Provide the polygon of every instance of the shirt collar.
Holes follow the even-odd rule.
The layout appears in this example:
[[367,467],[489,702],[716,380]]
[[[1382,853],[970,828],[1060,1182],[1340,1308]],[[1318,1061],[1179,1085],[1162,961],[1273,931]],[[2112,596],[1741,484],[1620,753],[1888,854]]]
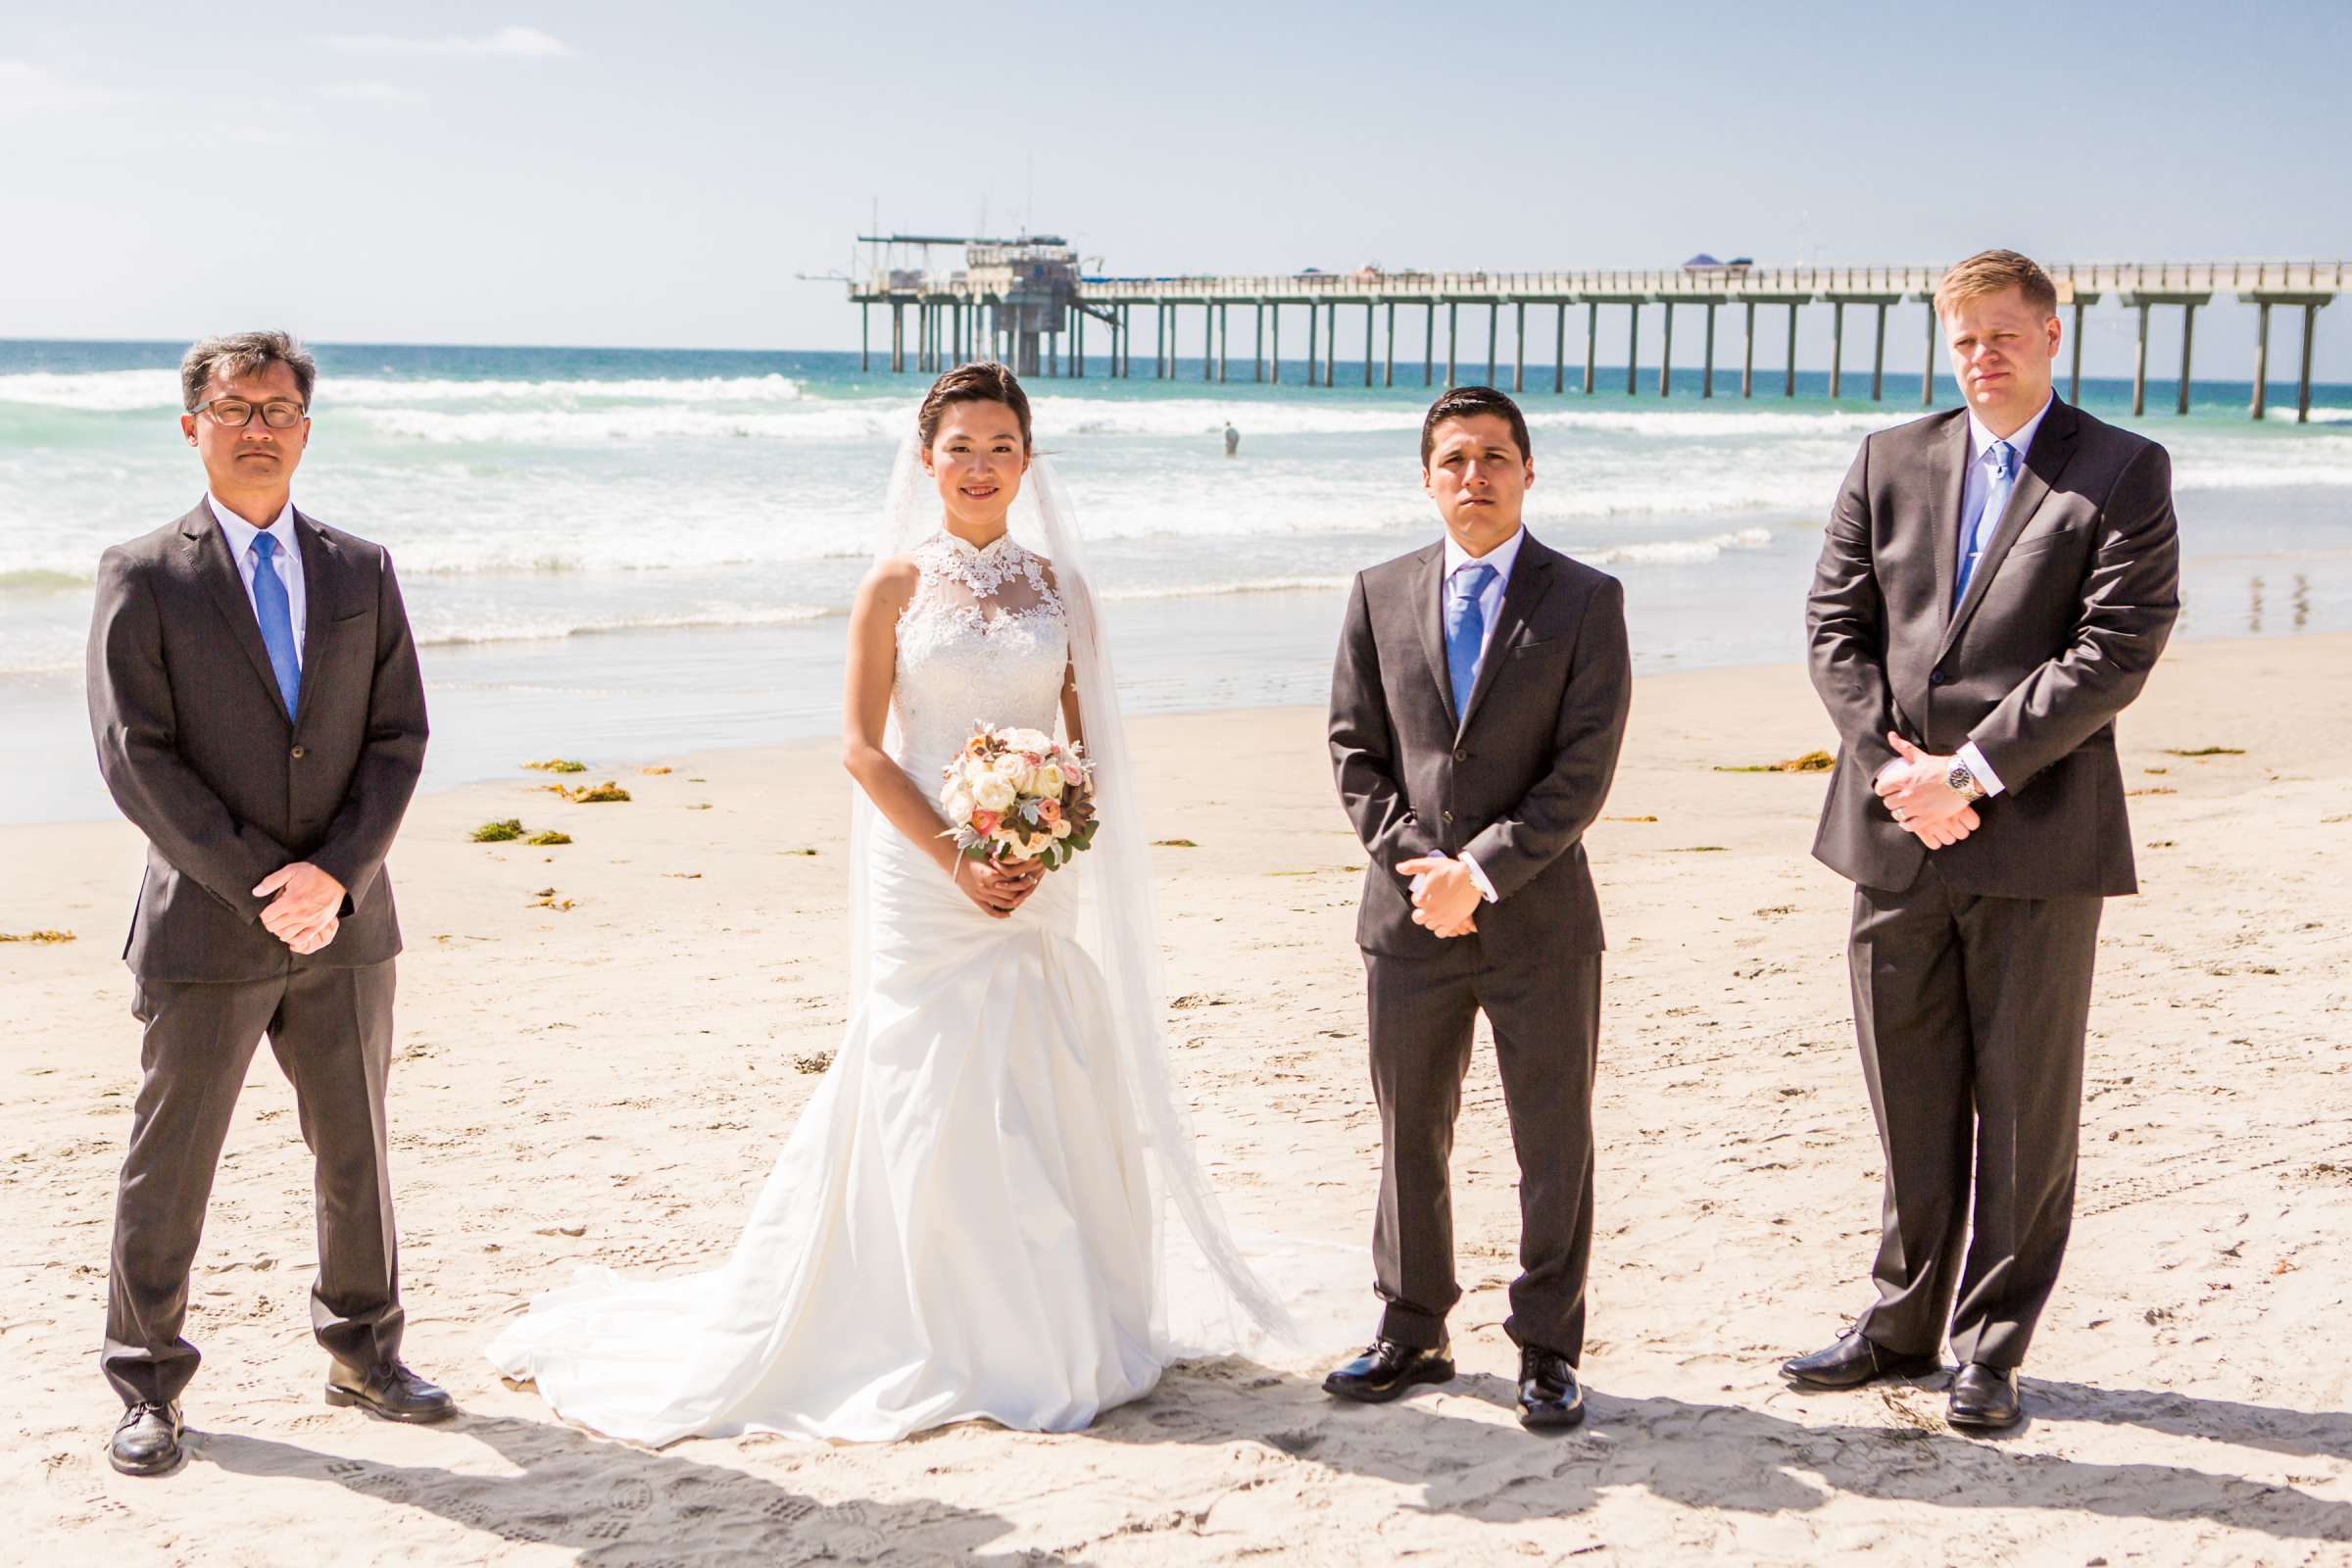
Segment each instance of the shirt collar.
[[1526,538],[1526,531],[1523,524],[1505,541],[1482,557],[1473,557],[1463,550],[1448,531],[1445,541],[1445,575],[1447,580],[1464,567],[1474,564],[1484,564],[1494,568],[1497,575],[1497,584],[1507,584],[1517,556]]
[[2040,410],[2008,437],[1995,437],[1971,409],[1968,414],[1972,464],[1981,461],[1989,447],[1997,440],[2005,439],[2017,451],[2021,465],[2037,431],[2055,402],[2054,391],[2045,401]]
[[266,531],[271,535],[281,553],[292,555],[299,551],[293,527],[294,510],[289,501],[266,530],[257,528],[232,511],[208,489],[207,498],[208,504],[229,546],[232,559],[241,564],[258,534]]

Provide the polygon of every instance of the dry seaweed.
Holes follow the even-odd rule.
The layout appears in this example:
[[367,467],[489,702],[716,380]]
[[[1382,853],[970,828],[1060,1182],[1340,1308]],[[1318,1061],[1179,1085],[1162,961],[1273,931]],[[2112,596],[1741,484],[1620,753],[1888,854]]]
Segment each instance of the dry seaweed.
[[1712,770],[1722,772],[1764,773],[1804,773],[1829,771],[1834,767],[1836,760],[1830,752],[1817,750],[1795,758],[1764,764],[1715,765]]
[[519,819],[510,818],[488,821],[474,828],[469,836],[471,842],[480,843],[506,842],[522,838],[524,829]]

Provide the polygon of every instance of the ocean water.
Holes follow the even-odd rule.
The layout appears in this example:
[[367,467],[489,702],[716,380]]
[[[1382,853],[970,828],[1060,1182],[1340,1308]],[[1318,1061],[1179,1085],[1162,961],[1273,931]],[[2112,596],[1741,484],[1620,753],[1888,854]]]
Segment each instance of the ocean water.
[[[687,750],[822,736],[837,726],[844,618],[893,455],[928,378],[858,369],[857,355],[319,345],[315,433],[295,492],[306,512],[390,546],[421,645],[435,724],[427,787],[503,774],[524,758],[559,752],[615,765]],[[1170,380],[1032,379],[1040,448],[1054,454],[1089,533],[1130,709],[1141,711],[1322,701],[1346,584],[1352,571],[1437,536],[1417,469],[1421,384],[1372,390],[1343,362],[1336,389],[1204,381],[1197,359]],[[1652,669],[1796,659],[1801,653],[1801,600],[1828,502],[1864,434],[1919,416],[1916,378],[1891,376],[1888,401],[1828,400],[1825,373],[1799,375],[1797,398],[1783,400],[1776,369],[1744,403],[1731,374],[1702,402],[1696,370],[1679,370],[1671,399],[1618,392],[1551,394],[1548,365],[1525,394],[1539,474],[1527,516],[1539,536],[1624,578],[1638,666]],[[175,428],[177,344],[0,342],[0,820],[73,819],[109,811],[91,758],[79,688],[92,575],[101,549],[179,516],[202,495],[203,473]],[[2246,419],[2247,385],[2199,382],[2192,415],[2130,419],[2126,383],[2085,382],[2085,406],[2163,440],[2174,455],[2186,559],[2185,636],[2278,635],[2352,627],[2352,387],[2320,388],[2310,426],[2291,424],[2291,388],[2261,425]],[[1219,435],[1229,420],[1243,435],[1231,460]]]

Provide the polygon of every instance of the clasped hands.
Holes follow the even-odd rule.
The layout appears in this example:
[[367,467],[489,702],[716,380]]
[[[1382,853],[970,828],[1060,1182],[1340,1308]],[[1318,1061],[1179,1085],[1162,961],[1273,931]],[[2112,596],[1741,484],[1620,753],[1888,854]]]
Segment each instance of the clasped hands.
[[1442,939],[1453,939],[1476,931],[1474,913],[1484,899],[1464,860],[1444,857],[1424,857],[1400,862],[1396,869],[1402,877],[1425,877],[1419,889],[1411,894],[1412,921]]
[[339,912],[347,890],[332,876],[308,861],[292,862],[270,875],[252,889],[254,897],[274,897],[262,912],[262,924],[298,955],[309,956],[330,945],[339,930]]
[[1000,863],[989,859],[958,857],[950,869],[956,886],[983,911],[995,919],[1008,918],[1036,890],[1045,872],[1041,862],[1033,858]]
[[1897,823],[1932,851],[1958,843],[1982,824],[1969,798],[1951,787],[1948,777],[1954,759],[1928,754],[1892,731],[1886,738],[1898,756],[1883,767],[1874,780],[1874,790]]

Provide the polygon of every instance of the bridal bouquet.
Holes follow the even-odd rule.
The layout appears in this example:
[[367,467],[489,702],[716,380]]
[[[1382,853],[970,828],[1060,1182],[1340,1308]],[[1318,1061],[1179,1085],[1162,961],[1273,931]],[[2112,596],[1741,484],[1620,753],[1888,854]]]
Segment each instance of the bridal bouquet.
[[1048,870],[1057,869],[1090,846],[1099,825],[1091,765],[1079,745],[1063,746],[1042,731],[1023,728],[996,728],[982,724],[946,769],[940,802],[952,826],[941,836],[952,837],[964,857],[1004,862],[1037,858]]

